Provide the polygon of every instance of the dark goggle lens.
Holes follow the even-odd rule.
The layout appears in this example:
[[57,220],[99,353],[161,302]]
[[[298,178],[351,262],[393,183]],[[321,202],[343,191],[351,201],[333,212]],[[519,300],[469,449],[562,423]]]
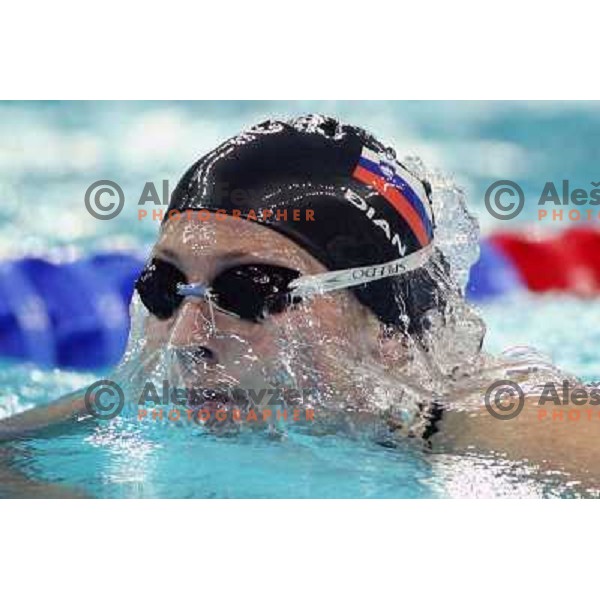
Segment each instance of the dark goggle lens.
[[[280,266],[261,264],[239,265],[228,269],[216,277],[210,287],[211,299],[218,307],[243,319],[256,322],[263,320],[270,314],[278,314],[287,309],[292,303],[288,288],[289,284],[301,275],[299,271]],[[136,289],[144,306],[158,319],[165,320],[171,317],[184,300],[184,296],[178,293],[178,284],[188,284],[187,279],[183,272],[169,262],[155,258],[149,262],[136,283]]]
[[261,264],[251,264],[230,268],[217,276],[210,287],[212,300],[222,309],[238,316],[243,319],[257,322],[262,320],[271,314],[278,314],[287,309],[292,303],[288,288],[289,284],[295,279],[301,276],[299,271],[280,266]]
[[187,283],[187,279],[183,272],[169,262],[154,257],[148,264],[138,279],[135,286],[142,302],[151,314],[162,320],[170,318],[181,304],[184,298],[178,292],[178,285]]

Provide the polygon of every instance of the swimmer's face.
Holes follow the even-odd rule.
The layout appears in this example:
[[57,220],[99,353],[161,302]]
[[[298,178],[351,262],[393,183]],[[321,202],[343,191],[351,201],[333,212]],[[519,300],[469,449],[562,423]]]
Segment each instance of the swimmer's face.
[[[167,347],[174,350],[188,385],[215,387],[231,385],[246,388],[283,387],[312,388],[322,385],[332,387],[348,385],[349,378],[345,376],[355,364],[378,355],[380,328],[376,318],[347,290],[314,297],[266,316],[258,321],[240,317],[220,309],[206,299],[185,298],[170,317],[151,315],[146,320],[145,330],[148,350],[155,351]],[[153,257],[179,270],[188,282],[200,282],[211,285],[219,275],[244,265],[271,265],[296,271],[303,275],[323,273],[327,269],[293,241],[260,224],[223,216],[219,221],[198,222],[182,220],[165,224],[153,252]],[[240,289],[239,296],[244,299],[245,290]]]

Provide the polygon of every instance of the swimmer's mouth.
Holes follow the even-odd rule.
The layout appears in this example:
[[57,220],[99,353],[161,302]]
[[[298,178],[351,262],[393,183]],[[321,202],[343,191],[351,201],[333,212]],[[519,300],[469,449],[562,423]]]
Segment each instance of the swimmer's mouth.
[[196,388],[188,391],[188,408],[196,410],[207,410],[212,412],[222,410],[226,410],[234,408],[240,408],[240,402],[233,392],[228,390],[221,390],[213,388]]

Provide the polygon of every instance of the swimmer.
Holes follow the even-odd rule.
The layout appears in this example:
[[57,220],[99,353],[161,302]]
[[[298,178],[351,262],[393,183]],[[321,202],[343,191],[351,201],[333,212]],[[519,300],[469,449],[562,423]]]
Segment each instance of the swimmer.
[[[431,186],[396,159],[395,152],[358,127],[343,125],[331,118],[310,116],[288,121],[267,121],[229,140],[193,164],[175,188],[153,252],[136,285],[137,298],[144,308],[143,334],[137,375],[162,372],[190,386],[200,385],[208,391],[206,406],[226,405],[225,391],[230,384],[252,390],[281,386],[318,389],[317,406],[359,416],[356,422],[382,421],[392,438],[401,434],[433,450],[467,452],[474,448],[532,461],[546,468],[563,469],[594,482],[600,473],[600,445],[592,443],[596,423],[582,424],[576,437],[568,427],[549,427],[538,420],[536,403],[528,401],[522,415],[510,422],[494,419],[483,406],[481,386],[477,409],[464,410],[443,402],[445,389],[453,389],[459,376],[457,367],[443,372],[435,368],[435,335],[451,332],[452,302],[463,301],[443,253],[435,245],[436,228]],[[0,440],[29,436],[56,425],[85,420],[88,415],[81,391],[46,407],[29,410],[0,422]],[[202,211],[216,218],[193,220],[183,216]],[[310,218],[277,218],[285,212]]]

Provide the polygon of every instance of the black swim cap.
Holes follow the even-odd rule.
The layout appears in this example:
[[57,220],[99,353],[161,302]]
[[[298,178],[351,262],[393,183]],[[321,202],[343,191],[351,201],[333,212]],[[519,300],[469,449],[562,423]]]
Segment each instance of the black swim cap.
[[[225,142],[195,163],[182,178],[173,193],[166,218],[174,211],[197,210],[219,211],[254,219],[295,241],[330,270],[376,265],[410,254],[432,242],[434,227],[429,184],[420,180],[395,159],[395,153],[362,129],[340,123],[332,118],[310,115],[287,122],[269,120]],[[421,315],[439,303],[436,284],[428,272],[423,267],[406,274],[379,280],[351,288],[361,303],[371,308],[384,324],[399,326],[407,316],[409,331],[419,331]],[[300,220],[277,218],[277,211],[300,209]],[[312,210],[313,220],[306,219],[307,210]]]

